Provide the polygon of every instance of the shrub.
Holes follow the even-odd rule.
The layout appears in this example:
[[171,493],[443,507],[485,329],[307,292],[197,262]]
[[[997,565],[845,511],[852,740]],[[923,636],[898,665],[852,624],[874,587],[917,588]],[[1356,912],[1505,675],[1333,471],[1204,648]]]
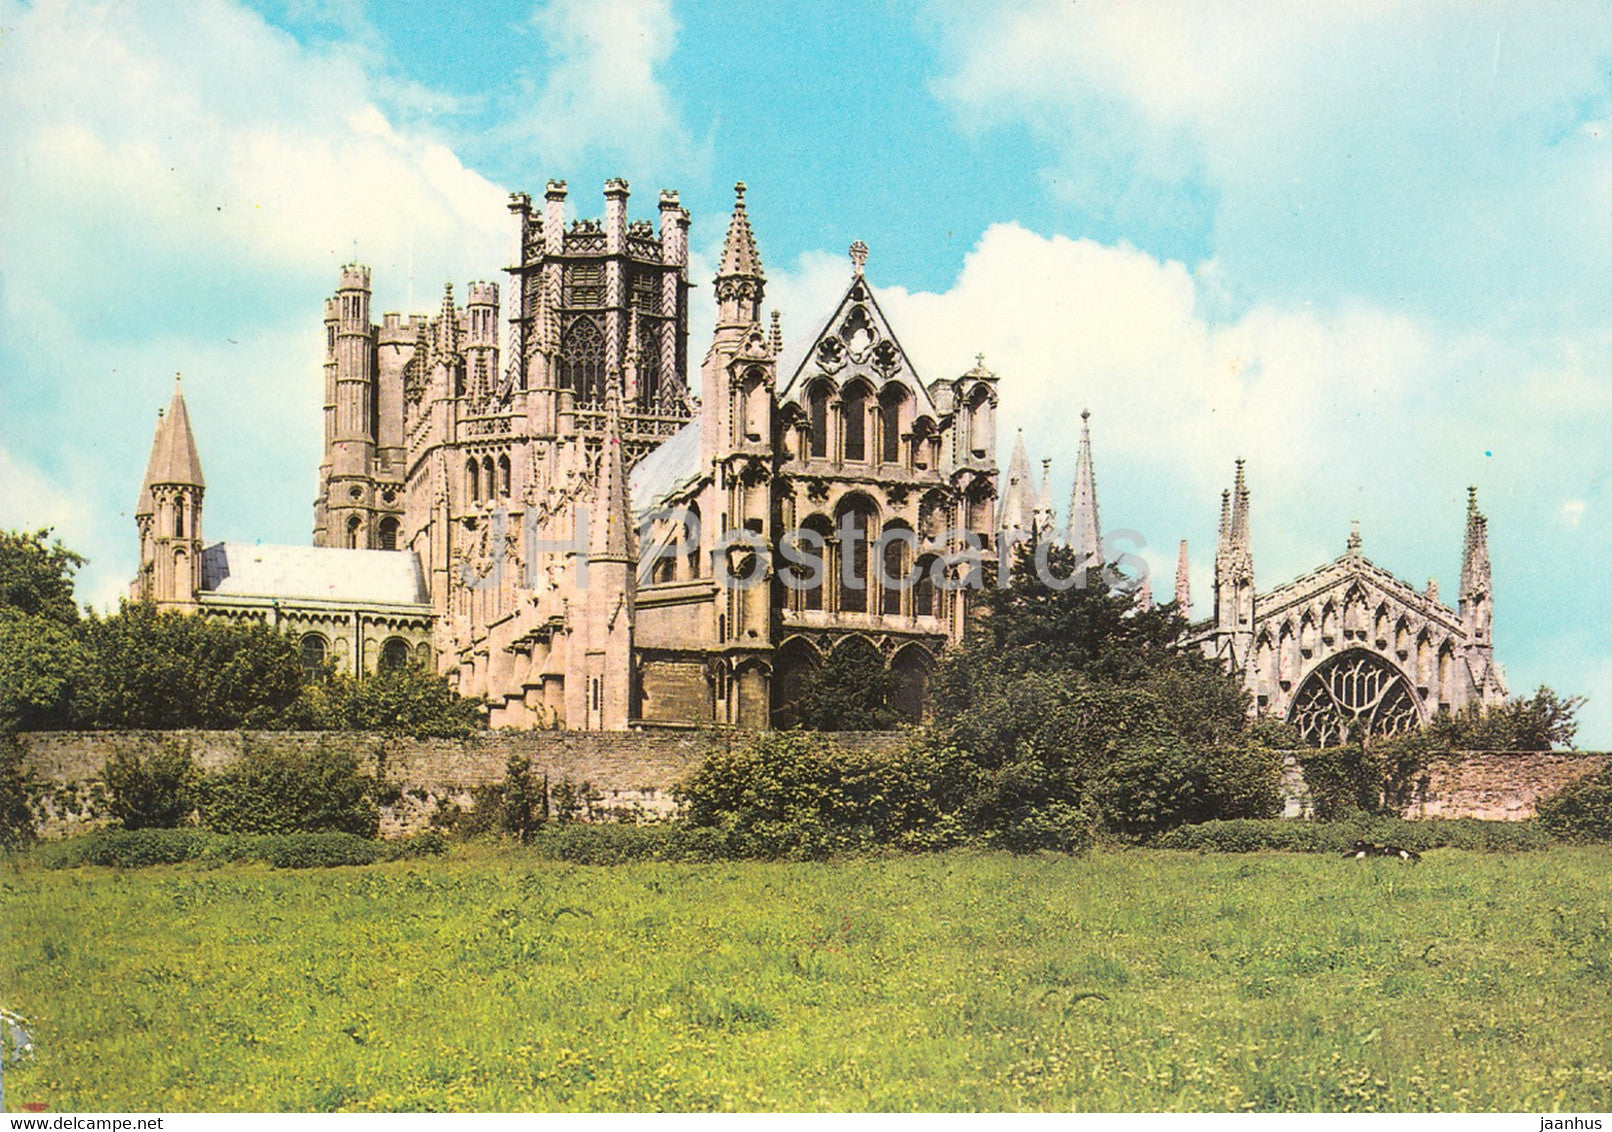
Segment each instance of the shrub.
[[1475,819],[1425,820],[1359,816],[1347,821],[1245,820],[1214,821],[1179,827],[1158,837],[1152,844],[1163,849],[1237,853],[1270,850],[1297,852],[1343,853],[1359,840],[1398,845],[1420,852],[1442,847],[1487,851],[1521,851],[1547,848],[1550,838],[1537,822],[1484,821]]
[[378,833],[379,816],[374,779],[359,772],[356,755],[321,744],[311,754],[249,745],[240,761],[204,780],[201,792],[201,814],[204,825],[220,833],[283,834],[302,832],[339,832],[372,838]]
[[1210,747],[1192,746],[1174,737],[1124,746],[1094,777],[1090,791],[1107,827],[1128,837],[1143,837],[1187,823],[1223,819],[1275,817],[1280,811],[1281,760],[1270,751],[1244,744]]
[[627,825],[612,823],[569,823],[549,825],[536,834],[532,841],[544,857],[578,864],[613,865],[636,861],[674,859],[682,857],[684,848],[672,824]]
[[536,830],[549,819],[549,786],[546,774],[540,782],[535,778],[530,759],[523,755],[511,754],[506,765],[506,774],[499,801],[499,825],[522,842],[529,842]]
[[108,830],[51,843],[38,849],[38,858],[46,868],[60,869],[94,865],[119,868],[135,868],[195,861],[232,862],[261,861],[274,867],[291,869],[369,864],[374,862],[417,858],[444,853],[447,843],[437,834],[429,833],[391,841],[375,841],[343,833],[297,833],[282,835],[220,835],[201,830],[152,828],[139,830]]
[[1428,727],[1436,744],[1455,750],[1545,751],[1557,747],[1571,748],[1577,731],[1577,712],[1584,703],[1584,697],[1563,697],[1542,684],[1531,698],[1515,697],[1496,705],[1473,705],[1458,714],[1441,713]]
[[90,865],[123,868],[136,868],[162,864],[174,864],[199,858],[213,839],[200,830],[148,828],[137,830],[107,830],[48,844],[41,849],[41,859],[47,868],[69,868]]
[[110,796],[109,811],[126,829],[173,828],[184,823],[196,811],[196,790],[199,778],[189,745],[170,738],[143,760],[136,750],[118,749],[107,761],[104,772],[105,785]]
[[938,769],[934,755],[915,742],[892,754],[843,749],[808,732],[765,733],[746,743],[711,755],[675,793],[682,807],[679,822],[685,828],[706,831],[707,847],[718,856],[817,859],[839,852],[900,843],[906,835],[933,825],[940,815],[932,789]]
[[462,738],[485,728],[485,699],[459,696],[442,676],[415,665],[408,665],[399,669],[378,671],[358,678],[330,672],[323,679],[305,684],[298,701],[287,710],[283,725],[299,729],[376,732],[417,737]]
[[1016,853],[1025,853],[1044,850],[1080,855],[1089,850],[1095,842],[1095,823],[1087,812],[1063,802],[1053,802],[1046,806],[1029,811],[1016,821],[997,832],[990,839],[992,844]]
[[1538,822],[1554,836],[1562,840],[1581,842],[1612,842],[1612,762],[1601,773],[1569,783],[1551,797],[1541,801],[1537,807]]
[[1436,748],[1436,739],[1424,730],[1405,735],[1307,751],[1301,758],[1304,780],[1313,804],[1315,817],[1325,820],[1344,819],[1356,814],[1400,814],[1411,804],[1423,782],[1427,761]]

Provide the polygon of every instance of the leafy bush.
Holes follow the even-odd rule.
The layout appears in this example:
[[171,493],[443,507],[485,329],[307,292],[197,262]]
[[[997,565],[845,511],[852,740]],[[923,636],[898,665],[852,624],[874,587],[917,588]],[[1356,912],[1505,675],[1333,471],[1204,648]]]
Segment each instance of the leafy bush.
[[679,830],[669,823],[638,825],[611,823],[568,823],[548,825],[531,840],[543,857],[579,864],[614,865],[636,861],[678,859],[695,852],[696,846],[679,837]]
[[1298,852],[1342,853],[1359,840],[1398,845],[1420,852],[1441,847],[1490,851],[1521,851],[1547,848],[1551,840],[1546,830],[1537,822],[1484,821],[1476,819],[1434,820],[1409,820],[1381,816],[1342,821],[1246,820],[1213,821],[1179,827],[1158,837],[1150,844],[1164,849],[1238,853],[1271,850]]
[[1538,822],[1554,836],[1565,841],[1612,843],[1612,762],[1601,773],[1571,782],[1537,805]]
[[1500,705],[1474,705],[1456,715],[1442,713],[1432,721],[1428,729],[1434,743],[1451,750],[1548,751],[1554,747],[1571,748],[1577,732],[1577,711],[1585,702],[1584,697],[1563,697],[1542,684],[1531,698],[1514,697]]
[[460,696],[448,686],[446,678],[412,664],[398,669],[377,671],[357,678],[345,674],[327,673],[322,679],[305,684],[296,703],[288,708],[280,725],[303,730],[361,731],[418,737],[463,738],[485,727],[485,700]]
[[120,868],[134,868],[189,862],[264,862],[276,868],[293,869],[355,865],[436,855],[446,851],[446,841],[434,832],[390,841],[375,841],[343,833],[297,833],[282,835],[219,835],[200,830],[151,828],[139,830],[108,830],[47,844],[38,850],[38,858],[46,868],[60,869],[92,865]]
[[240,760],[205,780],[201,790],[201,815],[204,825],[220,833],[283,834],[302,832],[338,832],[372,838],[378,833],[379,819],[375,780],[359,771],[355,754],[320,743],[309,755],[294,751],[249,745]]
[[109,810],[125,829],[172,828],[181,825],[195,813],[199,773],[188,745],[170,738],[144,760],[134,749],[118,749],[107,761],[104,772],[105,786],[110,796]]
[[1412,803],[1423,785],[1427,762],[1436,749],[1436,739],[1424,730],[1402,736],[1311,750],[1301,756],[1301,765],[1316,817],[1325,820],[1344,819],[1356,814],[1400,814]]
[[1108,828],[1127,837],[1142,837],[1184,824],[1219,818],[1274,818],[1280,811],[1281,757],[1252,745],[1194,746],[1174,737],[1124,746],[1092,777],[1091,794]]
[[535,832],[549,819],[549,786],[546,774],[540,781],[535,778],[530,758],[519,754],[511,754],[506,765],[506,774],[499,802],[499,825],[522,842],[530,841]]
[[1027,853],[1039,850],[1048,850],[1078,855],[1087,852],[1095,842],[1095,823],[1087,812],[1063,802],[1053,802],[1045,806],[1029,810],[1015,821],[997,832],[989,839],[992,845],[1017,853]]
[[743,744],[711,755],[675,793],[681,805],[679,824],[687,829],[707,831],[708,847],[717,856],[816,859],[835,853],[884,845],[896,845],[934,825],[940,815],[932,788],[939,773],[935,758],[923,745],[912,743],[892,755],[843,749],[807,732],[765,733]]

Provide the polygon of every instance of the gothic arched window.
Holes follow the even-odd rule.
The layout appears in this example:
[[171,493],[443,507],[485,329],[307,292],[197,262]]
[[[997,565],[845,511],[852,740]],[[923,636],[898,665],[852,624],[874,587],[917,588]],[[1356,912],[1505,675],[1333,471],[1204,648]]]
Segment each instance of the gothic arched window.
[[596,323],[590,318],[579,318],[571,324],[562,340],[558,384],[561,389],[569,389],[574,393],[578,404],[597,404],[604,399],[605,365],[605,345],[604,338]]
[[174,517],[174,537],[184,537],[185,506],[185,501],[181,496],[176,502]]
[[378,527],[379,546],[381,550],[395,551],[397,548],[399,528],[399,522],[396,517],[389,516],[382,519]]
[[507,498],[511,495],[511,464],[508,454],[499,456],[498,465],[498,492],[500,496]]
[[808,448],[811,458],[826,458],[828,454],[828,428],[830,389],[826,384],[818,383],[811,388],[808,394]]
[[1293,702],[1289,720],[1297,727],[1304,742],[1312,746],[1335,746],[1348,742],[1354,737],[1392,735],[1414,730],[1421,722],[1413,693],[1404,675],[1382,658],[1361,649],[1350,649],[1324,662],[1303,682]]
[[902,462],[901,443],[902,410],[906,400],[906,391],[899,386],[891,386],[880,396],[881,452],[881,462],[894,465]]
[[466,462],[466,503],[473,503],[479,501],[480,497],[479,466],[473,457]]
[[347,548],[354,549],[360,548],[360,535],[362,520],[356,515],[350,517],[347,524]]
[[853,385],[842,393],[842,415],[843,458],[848,461],[864,461],[867,457],[867,407],[867,394],[865,388],[859,385]]
[[870,543],[877,537],[877,511],[872,501],[862,496],[851,496],[841,503],[835,532],[843,540],[840,548],[841,566],[839,573],[840,612],[864,613],[877,609],[877,605],[870,601]]

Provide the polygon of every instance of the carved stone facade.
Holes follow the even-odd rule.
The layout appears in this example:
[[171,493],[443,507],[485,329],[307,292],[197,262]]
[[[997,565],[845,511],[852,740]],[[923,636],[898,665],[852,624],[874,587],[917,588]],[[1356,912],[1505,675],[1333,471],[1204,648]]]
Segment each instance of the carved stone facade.
[[1436,581],[1419,590],[1365,559],[1358,529],[1350,534],[1344,554],[1331,563],[1262,594],[1255,591],[1250,535],[1250,497],[1242,461],[1238,461],[1234,486],[1223,495],[1216,563],[1213,618],[1193,626],[1189,641],[1240,675],[1257,711],[1295,724],[1306,743],[1328,745],[1346,741],[1352,733],[1393,734],[1415,729],[1441,711],[1458,712],[1472,704],[1497,704],[1508,695],[1504,675],[1493,654],[1491,577],[1485,516],[1478,510],[1475,489],[1469,490],[1458,609],[1441,603]]
[[[994,554],[997,379],[981,362],[958,376],[925,382],[914,370],[865,278],[866,246],[854,244],[847,292],[816,337],[786,352],[776,311],[764,322],[765,277],[740,184],[714,286],[717,322],[694,399],[688,372],[688,215],[673,192],[660,194],[658,225],[627,219],[628,185],[606,182],[603,220],[566,220],[564,182],[549,182],[541,210],[523,193],[511,198],[521,255],[509,274],[513,307],[501,359],[498,287],[474,282],[461,308],[448,290],[437,315],[371,319],[369,270],[349,265],[326,307],[326,432],[313,530],[316,547],[412,554],[424,579],[436,663],[464,693],[489,697],[493,725],[616,730],[641,722],[765,727],[786,721],[802,680],[835,649],[872,651],[895,673],[900,710],[919,716],[937,652],[962,632],[967,598],[947,586]],[[819,585],[786,585],[779,543],[796,528],[822,534]],[[882,586],[872,567],[878,565],[912,584]],[[971,553],[964,529],[987,549]]]

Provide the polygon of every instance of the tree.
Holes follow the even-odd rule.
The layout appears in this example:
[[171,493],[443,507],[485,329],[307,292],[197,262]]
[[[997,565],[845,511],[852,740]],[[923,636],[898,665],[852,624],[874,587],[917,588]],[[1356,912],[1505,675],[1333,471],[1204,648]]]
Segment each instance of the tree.
[[34,730],[65,726],[70,718],[73,696],[83,677],[84,661],[82,646],[70,628],[53,619],[8,607],[0,607],[0,725],[25,730]]
[[413,664],[394,670],[383,670],[356,678],[343,674],[328,674],[321,680],[307,684],[297,705],[288,713],[289,726],[305,729],[378,732],[395,736],[460,738],[485,727],[485,699],[459,696],[443,677]]
[[896,690],[895,680],[877,649],[863,639],[852,637],[838,645],[816,669],[802,681],[799,693],[792,706],[797,728],[808,730],[839,731],[878,731],[895,729],[902,717],[890,705]]
[[1572,749],[1578,726],[1577,711],[1586,702],[1583,696],[1563,697],[1542,684],[1532,697],[1514,697],[1499,705],[1474,705],[1455,715],[1441,714],[1428,726],[1432,737],[1439,745],[1452,750],[1485,750],[1544,751],[1559,747]]
[[[1016,848],[1033,848],[1044,835],[1049,847],[1066,841],[1077,815],[1098,816],[1114,831],[1137,836],[1212,817],[1269,816],[1279,805],[1280,762],[1248,737],[1247,693],[1213,660],[1178,646],[1187,625],[1172,607],[1140,609],[1129,595],[1110,591],[1093,570],[1084,576],[1085,585],[1051,586],[1037,575],[1034,550],[1025,550],[1013,561],[1009,585],[979,594],[979,613],[964,640],[944,656],[934,684],[935,727],[940,745],[956,755],[943,761],[942,801],[970,829]],[[1052,578],[1070,578],[1081,568],[1073,550],[1042,548]]]
[[30,533],[0,532],[0,726],[34,729],[62,726],[67,720],[69,703],[82,668],[81,651],[72,631],[79,617],[73,594],[73,574],[86,560],[55,541],[48,544],[49,530]]
[[22,760],[22,751],[12,732],[0,721],[0,850],[10,850],[24,847],[33,841],[36,835],[33,812],[27,796],[27,787]]
[[295,642],[262,624],[233,624],[175,612],[158,613],[152,605],[125,603],[116,615],[90,617],[80,627],[85,652],[84,673],[72,712],[76,726],[96,729],[265,728],[280,726],[287,709],[296,701],[302,686],[302,664]]
[[74,598],[74,574],[88,560],[54,540],[47,545],[51,530],[42,529],[34,532],[0,531],[0,608],[9,609],[67,626],[74,625],[79,615]]

